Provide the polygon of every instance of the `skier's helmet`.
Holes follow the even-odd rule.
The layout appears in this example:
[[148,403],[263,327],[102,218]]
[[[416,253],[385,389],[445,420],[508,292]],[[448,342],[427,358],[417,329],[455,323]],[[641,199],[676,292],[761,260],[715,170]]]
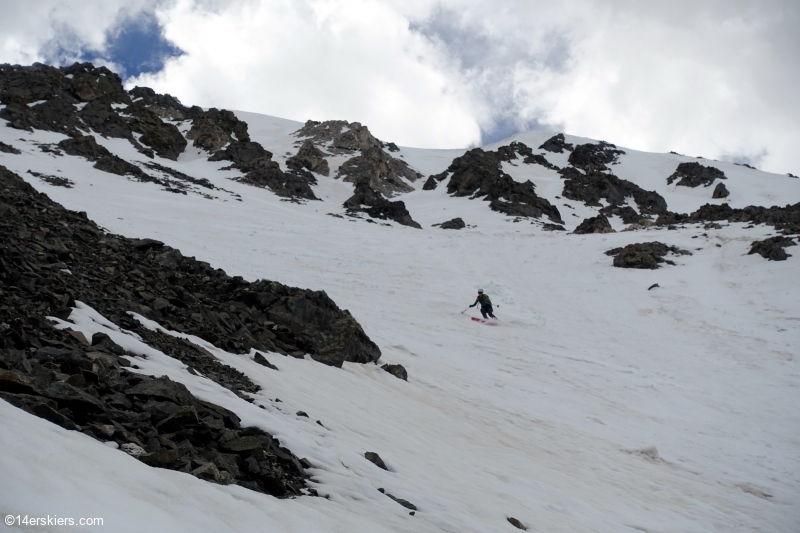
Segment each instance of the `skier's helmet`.
[[483,294],[484,290],[483,292],[483,289],[478,289],[478,293],[481,294]]

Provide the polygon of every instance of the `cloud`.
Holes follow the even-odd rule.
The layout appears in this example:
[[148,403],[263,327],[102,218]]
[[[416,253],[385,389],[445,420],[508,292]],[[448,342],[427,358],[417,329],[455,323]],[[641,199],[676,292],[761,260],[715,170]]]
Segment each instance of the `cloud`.
[[379,138],[403,144],[444,147],[474,144],[481,138],[470,96],[438,48],[423,36],[409,30],[407,19],[385,4],[376,0],[237,2],[211,10],[186,0],[158,13],[167,38],[186,53],[182,57],[168,60],[162,72],[141,76],[131,82],[171,93],[192,104],[248,110],[299,120],[345,119],[365,123]]
[[726,0],[647,2],[628,0],[574,0],[566,3],[537,0],[410,0],[400,3],[383,0],[208,0],[79,2],[69,5],[53,0],[10,4],[0,22],[0,60],[27,63],[35,60],[56,62],[94,55],[129,69],[123,50],[114,50],[114,33],[141,20],[158,21],[148,27],[157,51],[143,73],[129,81],[179,96],[185,103],[249,110],[300,120],[340,118],[364,122],[382,139],[424,147],[454,147],[500,139],[519,130],[550,129],[606,140],[635,149],[720,157],[726,154],[743,154],[766,170],[800,172],[800,100],[794,96],[800,81],[800,7],[795,0]]

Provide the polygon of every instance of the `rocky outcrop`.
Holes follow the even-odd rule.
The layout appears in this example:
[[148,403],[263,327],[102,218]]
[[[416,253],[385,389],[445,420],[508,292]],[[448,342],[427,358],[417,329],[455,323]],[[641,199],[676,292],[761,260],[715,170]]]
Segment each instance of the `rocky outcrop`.
[[0,142],[0,152],[5,153],[18,155],[21,154],[21,151],[12,146],[2,142]]
[[792,255],[785,253],[784,247],[797,245],[791,238],[782,236],[778,236],[758,241],[754,241],[751,245],[748,255],[754,254],[758,254],[769,260],[781,261],[786,259]]
[[224,147],[235,139],[240,142],[246,142],[250,141],[246,122],[239,120],[232,111],[212,108],[193,117],[191,130],[187,133],[186,138],[193,141],[193,146],[201,148],[213,154]]
[[184,386],[165,377],[158,378],[134,373],[137,358],[102,333],[89,338],[78,331],[53,327],[47,317],[67,319],[77,299],[87,303],[116,325],[139,336],[146,344],[188,364],[190,373],[198,372],[245,398],[259,389],[245,375],[220,363],[206,350],[186,340],[146,329],[127,312],[137,312],[171,329],[195,335],[229,351],[245,354],[253,347],[300,356],[305,353],[326,364],[341,365],[343,361],[376,361],[381,354],[348,312],[339,310],[324,293],[291,288],[269,281],[248,282],[228,275],[151,239],[129,239],[104,233],[83,214],[67,211],[30,187],[20,178],[0,166],[0,187],[3,191],[0,214],[0,398],[63,427],[111,443],[149,465],[179,471],[222,484],[232,483],[280,497],[298,495],[305,479],[304,469],[312,466],[281,447],[279,442],[258,428],[242,426],[237,415],[219,406],[196,399]]
[[563,133],[559,133],[546,141],[538,148],[543,149],[550,152],[557,153],[563,153],[564,150],[569,151],[573,151],[573,144],[569,143],[566,143]]
[[434,176],[429,176],[425,183],[423,185],[422,189],[425,190],[435,190],[438,184],[438,182]]
[[174,121],[181,121],[198,116],[204,112],[199,106],[187,107],[182,104],[179,99],[168,94],[158,94],[152,88],[140,87],[137,86],[129,92],[135,104],[139,102],[162,119]]
[[724,220],[731,222],[771,225],[785,234],[800,234],[800,203],[783,207],[773,206],[768,208],[761,206],[748,206],[744,208],[732,208],[726,203],[721,205],[713,204],[705,204],[696,211],[690,214],[667,213],[656,220],[656,224],[661,226],[685,223],[715,222]]
[[130,372],[131,363],[92,338],[92,344],[84,344],[67,332],[32,324],[30,318],[18,318],[13,322],[46,337],[45,345],[40,347],[24,342],[16,342],[24,348],[0,348],[0,398],[30,413],[70,430],[79,431],[95,439],[111,444],[150,466],[180,471],[219,484],[237,484],[246,488],[280,497],[300,496],[306,477],[304,469],[312,465],[295,456],[270,435],[255,427],[242,427],[238,416],[220,406],[197,399],[184,386],[164,376],[157,378]]
[[375,148],[382,150],[383,144],[373,136],[366,127],[357,122],[350,123],[342,120],[333,120],[323,122],[308,120],[302,128],[292,134],[300,138],[306,138],[312,141],[316,146],[320,146],[334,155],[339,155]]
[[403,201],[390,201],[383,197],[380,192],[375,191],[367,183],[363,182],[356,185],[354,193],[343,205],[348,211],[352,213],[363,212],[373,218],[388,220],[392,220],[400,224],[414,228],[421,229],[420,225],[412,219]]
[[447,185],[447,192],[454,196],[469,196],[473,199],[482,198],[489,201],[491,209],[509,215],[539,218],[545,216],[558,223],[563,223],[558,209],[547,200],[536,195],[534,183],[528,181],[519,184],[509,175],[503,171],[501,165],[502,161],[499,152],[487,152],[479,148],[475,148],[456,158],[442,175],[452,173]]
[[413,188],[404,180],[414,181],[422,176],[411,169],[404,161],[393,158],[381,149],[377,147],[371,147],[361,150],[361,155],[351,158],[341,165],[337,172],[337,177],[356,184],[365,183],[372,189],[387,197],[391,197],[397,194],[413,191]]
[[616,149],[615,145],[603,141],[596,144],[591,143],[579,145],[573,150],[569,157],[568,162],[575,167],[587,171],[592,170],[597,171],[608,170],[607,166],[616,163],[620,155],[625,155],[624,151]]
[[607,216],[619,216],[625,224],[634,224],[639,223],[642,219],[642,215],[636,212],[636,210],[629,206],[620,206],[610,205],[600,209],[600,213]]
[[458,230],[462,229],[466,227],[466,225],[462,218],[458,217],[434,226],[438,226],[442,229],[451,229]]
[[726,187],[724,183],[720,182],[716,186],[712,194],[712,198],[716,199],[720,199],[728,197],[730,193]]
[[534,154],[531,148],[520,142],[513,142],[509,145],[498,148],[497,152],[501,161],[511,161],[516,160],[518,154],[523,157],[523,164],[537,164],[556,171],[560,170],[558,166],[553,165],[541,154]]
[[306,139],[298,150],[297,154],[286,160],[286,164],[291,168],[303,168],[309,171],[318,173],[324,176],[329,176],[330,170],[328,162],[324,157],[324,153],[316,147],[312,141]]
[[663,263],[674,265],[676,264],[672,261],[663,258],[669,253],[677,255],[693,255],[685,250],[681,250],[674,246],[669,246],[655,240],[654,242],[631,244],[624,247],[608,250],[605,254],[614,257],[613,266],[620,268],[657,269]]
[[[151,157],[156,153],[163,157],[175,160],[187,144],[177,127],[163,122],[160,117],[141,102],[132,103],[130,96],[125,91],[118,76],[104,67],[95,67],[89,63],[75,64],[69,67],[57,68],[36,64],[30,67],[0,65],[0,102],[8,104],[0,113],[0,117],[9,121],[12,127],[31,131],[35,129],[59,132],[75,137],[81,136],[89,129],[105,137],[122,138],[129,140],[137,149]],[[122,116],[111,104],[127,105]],[[138,141],[133,136],[134,132],[142,134]],[[79,110],[74,104],[84,104]]]
[[150,147],[156,154],[167,159],[176,160],[186,147],[188,143],[175,125],[163,121],[156,112],[137,102],[131,105],[127,110],[133,117],[131,121],[131,129],[135,132],[141,134],[139,142]]
[[573,232],[575,234],[585,234],[608,233],[614,232],[606,216],[601,214],[590,218],[584,219]]
[[667,183],[671,184],[678,179],[676,186],[684,186],[693,188],[702,185],[706,187],[710,186],[717,179],[726,179],[724,173],[720,170],[716,168],[701,165],[696,162],[685,162],[679,164],[675,172],[667,178]]
[[[614,208],[622,208],[628,198],[632,198],[643,215],[659,215],[668,213],[667,204],[664,198],[654,191],[648,191],[629,181],[621,179],[614,175],[590,169],[584,174],[573,168],[564,168],[561,173],[565,180],[562,194],[565,198],[583,202],[589,206],[601,206],[600,200],[604,199]],[[634,216],[626,209],[625,214],[630,219]]]
[[[67,211],[35,191],[17,176],[0,167],[0,184],[5,190],[0,221],[0,278],[5,286],[2,298],[4,313],[16,309],[31,316],[65,316],[72,301],[76,299],[86,302],[114,322],[145,337],[150,334],[126,314],[130,310],[162,323],[167,328],[193,334],[232,353],[247,353],[251,348],[300,356],[307,354],[326,365],[341,366],[343,362],[375,362],[381,353],[349,313],[338,308],[324,292],[296,289],[265,280],[250,283],[187,257],[157,241],[128,239],[105,234],[81,215]],[[22,329],[0,331],[0,346],[13,347]],[[33,255],[33,250],[42,251],[42,256]],[[166,354],[171,355],[169,346],[165,344]]]

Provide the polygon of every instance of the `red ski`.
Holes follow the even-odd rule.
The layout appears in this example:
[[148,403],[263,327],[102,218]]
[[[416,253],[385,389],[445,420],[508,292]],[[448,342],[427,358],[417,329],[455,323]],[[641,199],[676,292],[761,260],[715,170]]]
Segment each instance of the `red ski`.
[[471,320],[485,324],[490,325],[497,325],[497,324],[496,320],[489,320],[476,317],[471,317],[470,316]]

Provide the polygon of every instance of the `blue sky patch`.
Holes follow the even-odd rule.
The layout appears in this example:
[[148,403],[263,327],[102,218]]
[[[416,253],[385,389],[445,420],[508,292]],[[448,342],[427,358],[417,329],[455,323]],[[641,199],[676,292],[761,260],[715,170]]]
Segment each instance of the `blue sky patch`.
[[163,68],[167,59],[180,56],[183,52],[164,37],[163,31],[153,16],[145,16],[132,20],[127,20],[108,34],[106,53],[102,55],[106,60],[119,65],[124,72],[119,72],[122,78],[134,77],[144,73],[158,72]]

